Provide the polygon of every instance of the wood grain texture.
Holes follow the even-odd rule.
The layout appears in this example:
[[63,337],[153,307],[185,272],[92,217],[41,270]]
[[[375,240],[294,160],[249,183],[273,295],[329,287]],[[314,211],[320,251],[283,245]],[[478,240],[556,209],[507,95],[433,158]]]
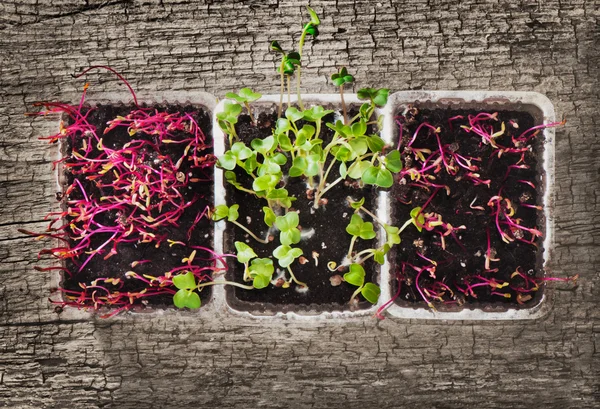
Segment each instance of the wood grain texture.
[[[99,0],[69,1],[3,0],[0,9],[0,407],[30,408],[137,408],[141,407],[290,408],[503,408],[515,407],[600,408],[600,149],[598,128],[600,107],[600,5],[596,0],[516,1],[505,0],[313,1],[312,6],[323,16],[320,40],[308,45],[309,61],[303,72],[305,91],[332,91],[326,80],[336,65],[350,66],[358,84],[392,89],[475,89],[534,90],[545,94],[554,102],[558,117],[567,117],[567,126],[556,131],[556,246],[552,268],[557,275],[581,274],[580,286],[574,291],[552,291],[553,309],[545,318],[531,322],[435,322],[363,319],[309,324],[295,321],[263,322],[220,316],[196,318],[192,315],[127,315],[110,321],[60,318],[46,300],[51,286],[48,276],[32,270],[42,243],[23,238],[16,228],[40,229],[45,213],[57,206],[50,162],[57,157],[55,150],[36,139],[54,129],[56,121],[23,117],[36,100],[76,101],[85,80],[73,80],[69,75],[93,64],[108,64],[123,73],[142,96],[151,97],[156,90],[199,90],[221,95],[246,85],[267,92],[278,92],[274,56],[268,52],[268,42],[277,38],[288,49],[305,11],[296,1],[269,0],[193,2],[189,0]],[[87,75],[93,91],[124,90],[112,76],[103,73]]]

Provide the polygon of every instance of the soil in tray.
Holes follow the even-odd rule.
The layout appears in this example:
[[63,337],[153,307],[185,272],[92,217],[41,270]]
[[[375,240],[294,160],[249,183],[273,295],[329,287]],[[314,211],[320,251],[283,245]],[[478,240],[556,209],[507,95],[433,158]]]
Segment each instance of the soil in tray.
[[[117,253],[105,260],[108,251],[95,255],[79,273],[80,266],[90,254],[81,255],[74,260],[67,260],[66,267],[75,274],[71,277],[65,275],[61,284],[65,290],[81,291],[80,282],[88,285],[98,277],[120,278],[124,284],[120,292],[139,292],[148,286],[144,282],[126,277],[125,272],[134,271],[139,275],[161,276],[174,268],[183,266],[182,259],[189,256],[192,249],[182,245],[169,246],[169,242],[163,241],[157,248],[155,242],[145,243],[120,243],[117,247]],[[164,235],[170,240],[184,243],[189,246],[199,246],[213,249],[212,224],[205,215],[196,223],[196,216],[213,203],[212,167],[202,169],[192,166],[194,162],[183,160],[179,169],[182,174],[202,181],[191,183],[180,191],[186,201],[196,200],[193,204],[185,209],[176,225],[165,225],[151,231],[158,236]],[[155,142],[155,137],[142,132],[130,135],[126,126],[118,126],[103,136],[108,121],[129,114],[136,107],[121,105],[98,105],[89,113],[88,122],[96,127],[98,136],[102,137],[104,146],[112,149],[121,148],[128,142],[139,140]],[[196,122],[206,138],[206,144],[210,146],[197,155],[212,155],[211,117],[209,113],[196,106],[166,105],[151,107],[161,112],[176,113],[189,113]],[[112,188],[98,186],[81,175],[75,175],[66,169],[64,177],[69,187],[76,177],[85,189],[89,197],[97,198],[112,194]],[[170,143],[158,146],[160,154],[170,157],[174,163],[184,154],[185,144]],[[166,293],[159,295],[143,298],[135,302],[157,306],[173,306],[172,295]],[[115,212],[107,212],[93,219],[98,223],[109,226],[114,226],[118,218],[124,216]],[[89,250],[98,248],[111,237],[111,233],[101,233],[93,236],[89,246]],[[70,156],[73,150],[82,149],[82,139],[75,139],[75,147],[69,137],[66,141],[66,156]],[[210,262],[203,262],[198,259],[209,257],[208,253],[198,251],[195,264],[208,266]],[[205,287],[200,294],[203,303],[210,299],[211,287]],[[79,189],[74,189],[67,199],[76,200],[84,198]],[[157,152],[150,148],[140,151],[150,160],[156,156]],[[162,161],[154,158],[155,168],[160,170]],[[96,157],[100,152],[95,148],[88,157]],[[132,263],[141,260],[145,261],[132,268]],[[104,250],[109,250],[112,246],[111,242]],[[171,210],[167,205],[162,211]],[[188,233],[193,226],[191,233],[188,239]]]
[[[517,153],[503,154],[499,159],[491,145],[482,143],[482,138],[474,133],[467,133],[460,125],[468,125],[467,114],[475,115],[479,112],[447,109],[419,109],[398,118],[403,122],[402,155],[404,170],[414,165],[414,155],[405,148],[419,125],[424,122],[441,128],[440,137],[442,145],[448,145],[462,156],[483,158],[481,162],[473,161],[479,168],[480,179],[492,181],[488,185],[476,184],[464,177],[463,168],[453,177],[443,170],[437,172],[435,184],[449,186],[450,194],[443,189],[425,188],[414,185],[409,176],[398,178],[391,191],[392,214],[398,225],[409,219],[411,208],[424,205],[434,192],[435,194],[423,212],[434,212],[440,214],[445,222],[455,227],[464,225],[467,229],[455,231],[455,236],[445,236],[446,249],[442,249],[440,233],[432,231],[419,231],[412,225],[401,234],[402,243],[389,254],[392,264],[390,270],[392,277],[400,277],[401,287],[397,303],[401,305],[426,305],[416,286],[417,271],[406,264],[422,267],[430,264],[416,253],[438,262],[434,280],[427,270],[419,278],[420,289],[429,288],[436,281],[442,282],[454,292],[454,297],[445,290],[444,303],[433,301],[437,309],[453,309],[465,303],[470,304],[517,306],[517,293],[510,287],[524,283],[519,277],[511,279],[511,275],[518,269],[530,277],[540,277],[543,273],[541,268],[542,238],[538,237],[532,245],[518,240],[507,243],[502,240],[488,201],[494,196],[500,194],[511,201],[516,211],[514,218],[521,219],[521,224],[545,233],[543,212],[521,204],[541,205],[540,166],[537,159],[542,151],[541,134],[536,136],[524,156],[528,169],[511,169],[507,177],[508,167],[517,163],[522,155]],[[496,139],[498,146],[510,146],[512,136],[517,137],[535,124],[532,115],[523,112],[499,111],[498,121],[493,124],[495,130],[499,130],[502,122],[506,125],[506,134]],[[501,282],[510,282],[510,286],[499,289],[484,285],[473,288],[476,296],[462,294],[458,287],[465,289],[465,282],[482,282],[473,275]],[[422,129],[412,148],[426,148],[434,152],[439,149],[435,134]],[[491,261],[489,271],[485,267],[488,231],[493,257],[501,261]],[[465,116],[464,120],[452,120],[452,127],[448,120],[458,115]],[[393,280],[393,292],[397,294],[398,286],[397,281]],[[533,292],[529,305],[534,304],[537,293]],[[532,236],[527,232],[522,238],[530,240]],[[534,188],[522,181],[534,183]],[[511,120],[518,124],[518,129],[513,126]],[[509,299],[501,294],[511,294]]]
[[[344,274],[347,270],[330,272],[326,264],[333,260],[339,267],[348,251],[352,237],[345,231],[353,212],[346,199],[349,195],[355,200],[365,197],[365,206],[375,212],[377,195],[376,190],[370,187],[359,188],[357,183],[340,183],[325,194],[328,203],[313,210],[313,200],[307,198],[307,181],[303,178],[288,178],[285,185],[290,197],[297,197],[291,209],[298,211],[303,239],[295,247],[300,247],[307,262],[301,265],[298,258],[291,266],[296,278],[308,285],[308,290],[303,291],[294,283],[286,289],[272,285],[262,290],[247,290],[231,287],[227,288],[228,303],[236,309],[258,311],[268,309],[281,311],[298,310],[342,310],[352,308],[369,308],[370,304],[358,296],[359,304],[350,307],[348,303],[356,288],[344,282],[338,286],[331,286],[330,277]],[[266,205],[265,199],[258,199],[229,185],[226,187],[227,205],[239,204],[239,221],[260,237],[266,237],[268,229],[263,220],[264,214],[261,208]],[[235,253],[234,241],[241,241],[251,246],[259,257],[272,257],[277,270],[281,270],[271,252],[279,245],[278,230],[270,231],[275,240],[266,245],[257,242],[240,229],[228,223],[225,234],[225,253]],[[250,123],[250,119],[243,115],[239,119],[237,131],[241,141],[249,146],[252,139],[270,136],[277,119],[276,113],[269,115],[263,113],[259,116],[256,127]],[[229,278],[243,283],[243,266],[230,258]],[[367,280],[374,280],[380,267],[369,259],[364,265]],[[354,247],[356,251],[378,246],[377,239],[366,241],[358,239]],[[236,179],[245,186],[251,186],[251,180],[245,172],[236,168]],[[326,141],[333,137],[333,131],[323,126],[320,137]],[[332,171],[328,181],[336,180],[340,174]],[[282,168],[285,176],[291,162],[288,157],[288,163]],[[323,119],[329,121],[333,117],[327,117]]]

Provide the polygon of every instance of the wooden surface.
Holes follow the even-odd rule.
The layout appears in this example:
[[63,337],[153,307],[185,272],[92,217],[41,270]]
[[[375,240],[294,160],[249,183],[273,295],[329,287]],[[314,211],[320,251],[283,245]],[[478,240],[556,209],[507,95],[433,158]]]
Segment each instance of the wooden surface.
[[[552,268],[556,275],[580,274],[580,286],[574,291],[552,291],[553,309],[543,320],[523,322],[437,322],[365,319],[309,324],[295,321],[270,323],[236,318],[161,315],[125,316],[111,320],[60,318],[48,302],[49,276],[32,270],[42,243],[23,238],[16,228],[42,229],[44,214],[57,206],[50,163],[57,153],[36,138],[52,131],[56,123],[22,116],[36,100],[76,101],[84,81],[69,76],[90,64],[107,64],[123,72],[143,97],[151,97],[156,90],[204,90],[218,95],[248,85],[266,92],[278,92],[273,55],[268,53],[268,42],[278,38],[287,49],[305,13],[296,1],[254,0],[243,3],[223,2],[95,0],[75,1],[2,0],[0,10],[0,407],[112,408],[173,407],[240,408],[374,408],[397,407],[428,408],[503,408],[517,407],[600,408],[600,182],[599,119],[600,5],[597,1],[417,0],[402,2],[315,1],[312,5],[323,17],[319,42],[308,46],[310,64],[305,70],[305,91],[332,91],[326,79],[336,64],[350,66],[359,84],[393,89],[479,89],[534,90],[546,94],[554,103],[559,117],[567,117],[567,127],[557,130],[556,209],[556,246]],[[88,75],[93,91],[124,90],[110,74]]]

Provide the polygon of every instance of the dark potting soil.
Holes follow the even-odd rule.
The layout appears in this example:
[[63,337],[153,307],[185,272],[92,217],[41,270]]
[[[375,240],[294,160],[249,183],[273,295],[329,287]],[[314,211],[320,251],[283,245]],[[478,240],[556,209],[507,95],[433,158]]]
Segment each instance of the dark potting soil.
[[[192,249],[179,245],[169,246],[168,242],[162,242],[157,249],[155,243],[120,243],[117,247],[118,253],[104,261],[104,257],[109,251],[97,255],[78,273],[79,267],[90,255],[84,254],[72,261],[67,259],[65,266],[75,274],[71,278],[65,274],[61,286],[67,290],[81,291],[80,283],[90,284],[93,280],[101,277],[120,278],[125,285],[119,290],[123,293],[140,291],[147,287],[144,282],[124,276],[127,271],[134,271],[139,275],[161,276],[173,268],[183,266],[182,258],[189,256]],[[190,183],[187,190],[181,191],[186,201],[196,198],[195,203],[185,209],[176,226],[172,225],[160,227],[153,232],[159,235],[165,234],[170,240],[183,242],[192,246],[200,246],[213,249],[213,241],[212,224],[205,215],[195,226],[189,240],[187,235],[197,215],[213,204],[213,181],[212,168],[200,169],[191,167],[192,162],[184,160],[179,169],[183,173],[203,181]],[[119,125],[103,136],[108,122],[119,116],[125,116],[137,108],[132,105],[122,105],[96,105],[88,115],[88,122],[97,128],[97,135],[102,137],[104,146],[111,148],[121,148],[125,143],[142,139],[154,141],[154,137],[140,132],[130,137],[126,127]],[[203,151],[202,154],[212,154],[211,114],[198,106],[186,105],[158,105],[151,107],[160,112],[176,113],[190,113],[202,131],[210,148]],[[112,194],[112,188],[100,188],[80,175],[74,175],[67,169],[64,176],[68,186],[73,183],[75,176],[79,179],[89,195],[96,198]],[[163,155],[167,155],[175,162],[184,154],[185,144],[163,144],[159,149]],[[147,297],[135,302],[157,306],[173,306],[172,295],[166,294]],[[89,249],[95,249],[111,237],[110,233],[93,235]],[[111,226],[120,215],[106,211],[104,218],[96,217],[96,221]],[[74,147],[68,138],[64,155],[70,157],[72,150],[81,148],[81,139],[77,139]],[[210,299],[211,287],[204,287],[200,294],[203,304]],[[84,198],[78,188],[74,189],[68,199],[78,200]],[[208,258],[209,254],[198,250],[195,265],[202,258]],[[148,259],[148,262],[132,267],[131,262]],[[101,152],[96,147],[88,157],[94,157]],[[105,247],[105,251],[111,249],[112,243]],[[160,169],[161,163],[157,162],[156,168]],[[163,211],[171,210],[164,206]],[[206,261],[207,267],[211,263]]]
[[[235,309],[255,311],[274,310],[279,311],[304,310],[324,311],[369,308],[370,304],[358,295],[358,305],[349,306],[349,301],[356,287],[344,282],[335,287],[331,285],[330,277],[345,274],[347,267],[331,273],[326,265],[332,260],[339,267],[348,251],[351,237],[345,230],[354,211],[347,202],[348,195],[355,200],[365,197],[365,207],[376,212],[377,191],[370,187],[359,188],[357,183],[340,183],[324,194],[327,203],[313,210],[313,200],[307,197],[308,184],[306,178],[290,178],[284,181],[290,197],[296,197],[291,209],[299,212],[300,226],[303,238],[295,247],[302,248],[306,263],[301,265],[298,259],[290,266],[298,280],[308,285],[308,290],[303,291],[294,283],[286,289],[272,285],[262,290],[246,290],[235,287],[227,287],[227,300]],[[260,237],[266,237],[269,228],[264,224],[262,207],[267,205],[266,201],[227,185],[226,190],[228,205],[239,204],[239,221]],[[259,257],[272,257],[277,271],[282,270],[271,255],[273,251],[279,244],[279,232],[275,229],[271,230],[274,240],[266,245],[257,242],[236,226],[228,223],[224,241],[225,253],[235,253],[234,241],[241,241],[251,246]],[[236,130],[241,140],[248,146],[253,138],[264,138],[270,136],[278,118],[276,112],[269,115],[261,113],[256,125],[252,124],[249,117],[245,115],[240,116]],[[243,265],[230,258],[228,278],[243,283]],[[366,273],[365,281],[373,281],[376,277],[380,267],[369,259],[364,265]],[[366,241],[358,239],[354,247],[354,252],[378,246],[377,239]],[[252,180],[245,172],[236,167],[237,180],[244,186],[251,186]],[[323,125],[320,137],[326,141],[332,139],[333,131]],[[340,176],[335,165],[327,181],[333,181]],[[291,165],[290,158],[283,168],[284,176]],[[362,216],[367,221],[373,221],[367,216]],[[323,121],[331,121],[331,115]]]
[[[406,146],[420,123],[427,122],[441,129],[440,138],[443,145],[452,144],[460,155],[482,158],[482,162],[472,162],[481,168],[478,172],[483,180],[491,179],[490,187],[483,185],[476,186],[470,181],[450,175],[442,169],[436,176],[436,184],[450,186],[450,195],[441,188],[423,211],[441,214],[444,221],[455,227],[463,225],[467,228],[456,232],[457,241],[451,236],[445,237],[446,249],[442,249],[440,234],[423,230],[420,234],[414,226],[410,226],[401,234],[402,242],[390,252],[393,295],[398,291],[398,283],[393,277],[399,277],[401,284],[400,294],[395,303],[404,306],[426,306],[415,285],[417,272],[408,266],[402,272],[402,263],[406,262],[420,267],[428,263],[417,255],[417,251],[438,263],[435,273],[437,281],[442,281],[456,293],[455,304],[434,303],[437,309],[453,309],[462,304],[518,306],[515,291],[507,288],[498,291],[511,294],[510,299],[490,293],[495,290],[486,285],[474,288],[476,298],[466,297],[456,289],[455,283],[465,289],[465,277],[477,275],[500,282],[509,281],[513,272],[519,267],[530,277],[539,277],[543,275],[541,255],[543,250],[543,237],[537,238],[534,245],[518,241],[506,243],[500,237],[488,201],[500,191],[503,197],[510,199],[516,210],[515,218],[521,219],[521,225],[536,228],[545,234],[544,212],[518,205],[522,203],[542,205],[540,166],[537,159],[543,149],[541,135],[537,135],[524,158],[530,169],[513,169],[505,180],[508,166],[513,165],[519,160],[521,154],[492,155],[492,146],[481,143],[481,137],[461,129],[460,125],[468,124],[467,120],[453,121],[450,128],[448,119],[460,115],[475,115],[480,112],[449,109],[420,109],[404,125],[402,147]],[[403,180],[397,180],[391,191],[392,215],[399,226],[409,219],[410,210],[417,206],[423,206],[434,192],[412,185],[408,176]],[[493,129],[499,130],[502,122],[506,124],[506,133],[496,140],[499,145],[506,146],[510,144],[512,136],[518,137],[521,133],[535,125],[533,117],[527,112],[499,111],[498,120]],[[427,148],[434,152],[439,149],[434,134],[422,129],[412,148]],[[487,233],[489,229],[491,246],[500,262],[491,262],[490,269],[499,268],[498,272],[487,272],[484,265],[487,248]],[[421,288],[434,283],[428,273],[424,271],[419,280]],[[404,150],[402,157],[404,168],[410,168],[412,154]],[[541,294],[533,293],[529,305],[534,304]],[[535,189],[523,183],[517,180],[529,181],[536,185]],[[511,119],[519,124],[518,130],[508,124]],[[479,210],[469,207],[475,199],[473,206],[482,206],[486,210]]]

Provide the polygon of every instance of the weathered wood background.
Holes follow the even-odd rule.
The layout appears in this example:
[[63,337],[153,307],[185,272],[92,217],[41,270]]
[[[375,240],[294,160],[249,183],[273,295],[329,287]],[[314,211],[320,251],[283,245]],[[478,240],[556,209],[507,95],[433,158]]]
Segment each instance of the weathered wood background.
[[[546,94],[556,105],[557,115],[568,119],[567,127],[557,130],[556,209],[556,247],[552,268],[557,275],[580,274],[580,286],[574,291],[553,291],[553,309],[543,320],[524,322],[436,322],[363,319],[338,323],[262,322],[218,317],[126,316],[110,320],[64,320],[48,305],[49,276],[32,270],[43,244],[21,236],[16,228],[43,229],[43,214],[56,207],[50,163],[56,152],[36,138],[53,130],[56,123],[22,116],[36,100],[76,101],[84,81],[69,77],[88,65],[107,64],[123,72],[142,96],[151,97],[156,90],[203,90],[219,95],[245,85],[277,93],[274,56],[268,53],[268,41],[278,38],[286,49],[305,14],[299,2],[271,0],[193,2],[189,0],[130,1],[126,0],[2,0],[0,8],[0,406],[42,408],[142,407],[271,408],[361,408],[406,407],[421,408],[600,407],[600,176],[599,128],[600,124],[600,4],[595,0],[514,1],[508,0],[314,1],[312,5],[323,17],[319,41],[308,46],[310,64],[304,71],[306,91],[332,91],[326,80],[336,64],[351,66],[359,84],[393,89],[478,89],[533,90]],[[88,75],[92,91],[124,89],[112,75]]]

